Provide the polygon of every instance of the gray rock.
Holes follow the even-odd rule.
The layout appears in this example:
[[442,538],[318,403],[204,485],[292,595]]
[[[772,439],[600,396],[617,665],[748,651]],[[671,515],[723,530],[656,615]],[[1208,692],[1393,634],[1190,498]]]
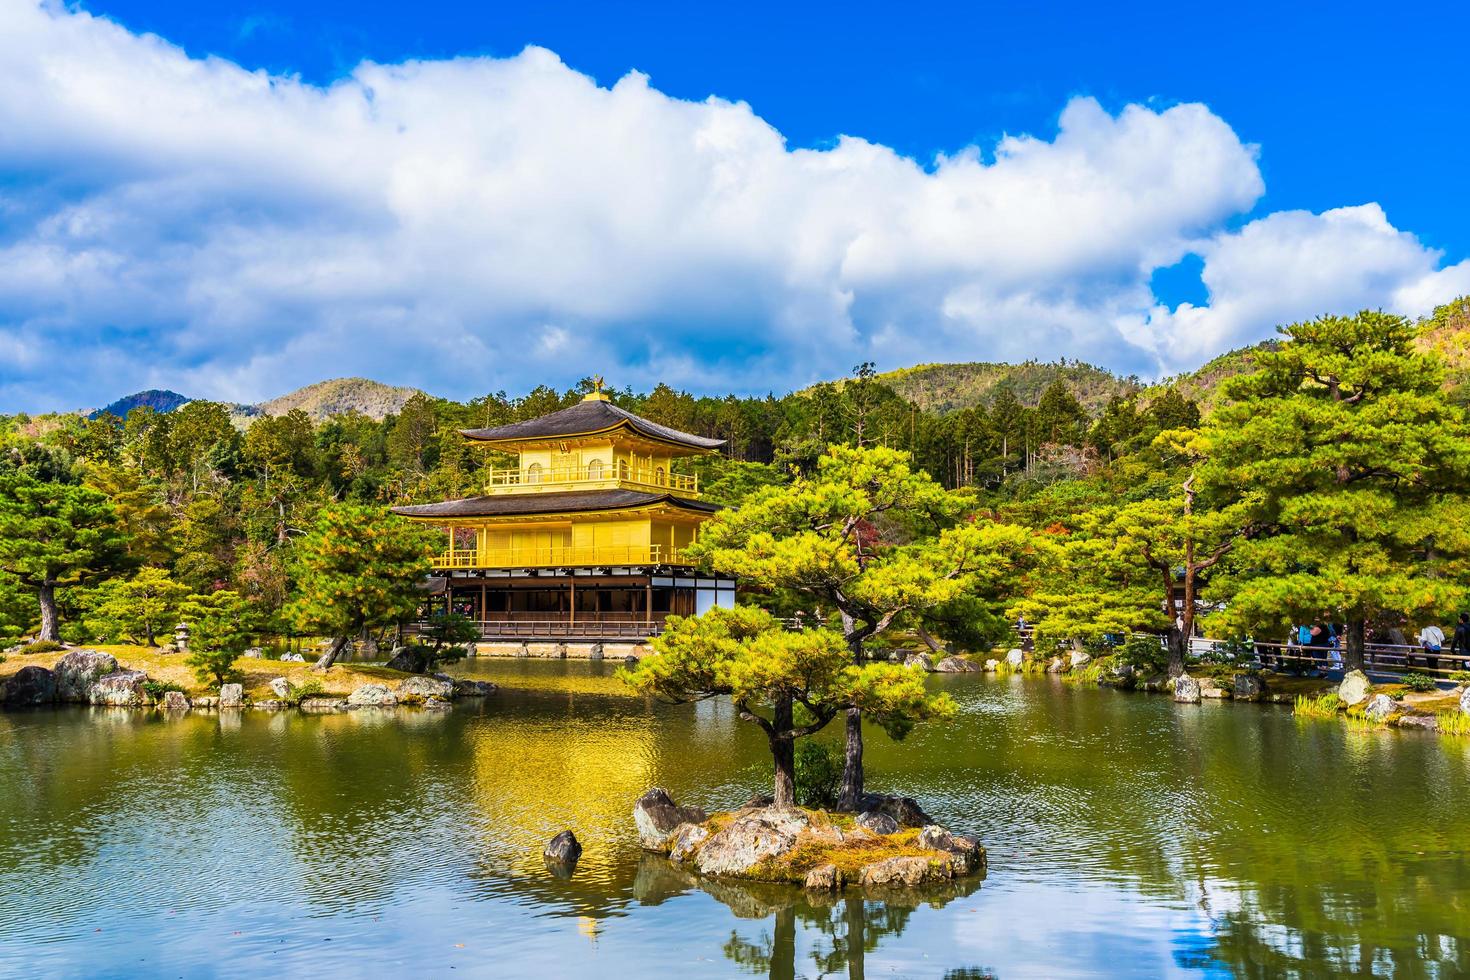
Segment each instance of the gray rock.
[[13,705],[35,705],[53,703],[56,699],[57,684],[55,675],[52,671],[38,665],[28,665],[23,667],[7,681],[0,685],[0,702]]
[[453,694],[457,697],[484,697],[494,693],[498,689],[496,684],[487,681],[466,679],[458,679],[453,681]]
[[335,697],[314,697],[302,701],[298,709],[305,713],[314,714],[323,714],[344,711],[348,708],[347,699]]
[[1265,694],[1265,683],[1260,677],[1250,674],[1240,673],[1234,675],[1232,679],[1232,695],[1235,700],[1248,701],[1259,701]]
[[928,672],[934,672],[936,668],[930,655],[922,652],[915,652],[907,655],[903,662],[905,667],[912,667],[917,666]]
[[1406,714],[1400,716],[1397,720],[1398,727],[1417,727],[1433,731],[1438,729],[1439,725],[1437,718],[1433,715],[1421,714]]
[[1199,679],[1201,699],[1225,699],[1231,697],[1231,691],[1223,687],[1212,677],[1207,676]]
[[88,700],[91,704],[129,707],[143,705],[146,695],[143,685],[148,679],[146,672],[135,670],[119,670],[97,678],[88,689]]
[[846,877],[844,872],[832,864],[825,864],[812,869],[805,878],[804,886],[809,889],[825,891],[835,891],[840,890],[846,885]]
[[955,673],[968,672],[976,672],[980,670],[978,666],[969,660],[958,656],[949,656],[939,661],[935,666],[935,670],[939,672]]
[[513,654],[516,658],[530,658],[530,652],[528,644],[524,641],[523,641]]
[[804,812],[797,809],[779,809],[774,807],[746,812],[708,838],[698,852],[694,863],[702,874],[740,876],[748,873],[762,863],[782,856],[796,846],[800,833],[808,827],[809,821]]
[[604,646],[601,642],[591,644],[588,655],[590,660],[600,661],[604,659]]
[[235,683],[221,685],[218,702],[218,706],[223,708],[234,707],[241,707],[244,703],[244,696],[243,685]]
[[296,662],[298,663],[305,662],[305,658],[301,654],[295,653],[288,653],[283,655],[279,658],[281,662]]
[[271,711],[277,711],[289,709],[293,706],[290,701],[272,698],[253,702],[251,706],[254,710]]
[[1371,720],[1380,721],[1386,718],[1395,711],[1397,706],[1391,697],[1386,694],[1379,693],[1371,696],[1364,711],[1365,716]]
[[880,812],[893,818],[901,827],[920,828],[935,823],[912,798],[895,795],[865,794],[859,809],[859,813]]
[[163,710],[172,712],[187,711],[191,708],[190,699],[181,691],[169,691],[164,694],[163,699],[160,703]]
[[643,794],[635,803],[633,810],[634,821],[638,831],[641,846],[647,850],[667,851],[670,836],[681,824],[690,823],[703,824],[708,818],[706,812],[698,806],[678,806],[666,790],[655,786]]
[[1180,703],[1198,703],[1201,699],[1201,686],[1199,681],[1187,674],[1183,674],[1174,679],[1173,700]]
[[260,659],[264,657],[264,651],[258,647],[251,647],[244,650],[242,656],[249,659]]
[[973,873],[984,868],[986,855],[984,848],[971,838],[954,834],[939,825],[930,825],[921,831],[917,842],[920,847],[942,852],[945,856],[954,874],[961,875]]
[[1091,662],[1092,658],[1091,655],[1083,651],[1073,651],[1069,657],[1069,667],[1074,670],[1084,666]]
[[582,847],[571,830],[564,830],[551,839],[546,845],[543,852],[543,857],[547,860],[566,864],[575,863],[580,857],[583,851]]
[[118,662],[111,654],[88,649],[77,649],[69,652],[60,658],[53,667],[56,686],[56,700],[67,702],[86,702],[89,698],[88,691],[98,678],[118,670]]
[[420,675],[408,678],[400,683],[397,688],[397,697],[400,702],[413,703],[432,698],[447,700],[453,695],[454,682],[433,677]]
[[860,813],[854,822],[860,827],[879,835],[888,835],[896,833],[901,829],[898,823],[892,816],[877,810]]
[[1461,694],[1459,700],[1459,709],[1461,713],[1470,714],[1470,685],[1467,685],[1465,689]]
[[359,687],[350,694],[347,700],[348,707],[355,707],[396,706],[398,702],[397,696],[385,686],[381,684],[366,684]]
[[708,830],[702,825],[694,823],[686,823],[680,825],[672,834],[670,838],[671,843],[669,855],[670,859],[676,862],[684,862],[694,855],[710,835]]
[[1137,682],[1137,670],[1132,664],[1123,664],[1112,667],[1098,682],[1103,685],[1124,688],[1131,688]]
[[996,659],[987,659],[984,664],[984,671],[992,673],[997,671],[999,669],[1000,661]]
[[205,696],[193,700],[193,707],[197,709],[212,709],[218,707],[220,699],[216,696]]
[[420,649],[409,647],[397,647],[392,651],[392,655],[385,665],[389,669],[415,674],[423,673],[427,666],[427,659]]
[[866,887],[914,887],[944,875],[938,872],[938,866],[924,857],[892,857],[863,867],[859,870],[859,883]]
[[285,677],[276,677],[270,681],[268,685],[272,692],[280,699],[289,699],[293,687]]
[[1020,649],[1013,648],[1006,653],[1005,661],[1008,666],[1014,669],[1018,669],[1023,665],[1024,659],[1024,652]]
[[1339,698],[1346,706],[1353,706],[1367,699],[1370,682],[1364,671],[1355,669],[1347,672],[1339,686],[1338,691]]
[[1044,671],[1049,674],[1056,673],[1062,673],[1067,663],[1059,656],[1054,656],[1047,664]]
[[1138,682],[1136,686],[1142,690],[1152,692],[1163,692],[1172,690],[1173,680],[1167,674],[1161,672],[1149,676]]
[[431,696],[423,700],[421,707],[427,710],[444,711],[451,710],[453,706],[452,702],[447,699],[435,696]]

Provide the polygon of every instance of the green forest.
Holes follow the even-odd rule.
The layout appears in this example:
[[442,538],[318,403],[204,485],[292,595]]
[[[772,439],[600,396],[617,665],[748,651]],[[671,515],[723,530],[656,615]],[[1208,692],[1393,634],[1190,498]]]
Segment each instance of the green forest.
[[[1462,299],[1418,321],[1375,311],[1284,326],[1279,340],[1220,358],[1194,375],[1147,387],[1085,365],[931,366],[881,376],[864,363],[847,378],[777,397],[697,396],[661,385],[651,391],[609,390],[616,404],[651,420],[728,442],[725,454],[686,461],[707,498],[749,513],[792,487],[923,485],[920,504],[879,506],[855,516],[856,533],[837,544],[879,557],[963,547],[1003,560],[965,588],[911,603],[900,585],[877,633],[923,635],[971,649],[997,642],[1010,618],[1024,614],[1045,638],[1086,643],[1136,631],[1188,637],[1197,607],[1215,635],[1284,634],[1293,622],[1329,616],[1344,625],[1350,655],[1374,630],[1453,615],[1470,580],[1470,431],[1463,398],[1470,303]],[[507,463],[463,441],[458,431],[536,417],[573,404],[595,383],[589,379],[564,392],[541,386],[518,398],[499,392],[461,403],[416,393],[382,420],[350,412],[315,421],[302,409],[241,420],[231,405],[193,400],[172,411],[0,416],[0,637],[150,644],[164,642],[182,617],[219,645],[368,634],[414,613],[414,589],[439,541],[385,513],[388,506],[476,495],[486,468]],[[820,596],[765,586],[753,572],[747,596],[780,612],[835,617],[842,611]],[[1182,623],[1165,611],[1176,589],[1191,597]],[[844,447],[862,458],[824,467]],[[955,528],[980,534],[960,546]]]

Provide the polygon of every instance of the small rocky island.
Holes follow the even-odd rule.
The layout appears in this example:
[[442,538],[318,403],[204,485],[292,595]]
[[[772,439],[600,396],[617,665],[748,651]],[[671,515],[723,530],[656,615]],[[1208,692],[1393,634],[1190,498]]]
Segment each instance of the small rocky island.
[[671,861],[708,876],[791,883],[818,890],[835,891],[850,885],[875,888],[912,887],[985,873],[986,851],[975,841],[936,825],[912,798],[870,795],[861,813],[850,814],[772,805],[767,798],[757,798],[738,810],[710,815],[697,806],[679,806],[665,789],[653,787],[635,802],[633,814],[642,848],[667,855]]

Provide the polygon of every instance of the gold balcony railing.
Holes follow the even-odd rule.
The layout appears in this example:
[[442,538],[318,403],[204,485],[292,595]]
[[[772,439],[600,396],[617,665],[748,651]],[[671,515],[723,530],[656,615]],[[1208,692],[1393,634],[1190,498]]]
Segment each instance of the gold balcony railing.
[[625,565],[681,564],[681,552],[662,545],[645,545],[589,547],[554,546],[492,549],[455,549],[433,558],[433,566],[437,569],[513,568]]
[[488,488],[491,492],[511,490],[549,489],[586,484],[622,483],[670,491],[689,496],[699,496],[698,476],[670,473],[658,468],[615,466],[595,463],[589,466],[543,470],[531,469],[493,469],[488,472]]

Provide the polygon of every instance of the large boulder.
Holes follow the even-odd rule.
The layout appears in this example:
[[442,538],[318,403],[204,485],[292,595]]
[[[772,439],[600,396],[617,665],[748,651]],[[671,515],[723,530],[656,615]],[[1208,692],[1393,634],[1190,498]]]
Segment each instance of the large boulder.
[[1006,664],[1013,669],[1018,669],[1023,666],[1024,658],[1024,653],[1021,649],[1013,648],[1007,652],[1005,659]]
[[387,707],[396,706],[398,702],[397,696],[385,686],[380,684],[366,684],[359,687],[350,694],[347,700],[348,707]]
[[407,678],[397,686],[397,694],[399,702],[412,703],[425,702],[430,699],[447,700],[453,696],[454,682],[430,676],[421,675]]
[[241,707],[245,704],[243,685],[238,683],[229,683],[221,686],[218,702],[219,707],[224,708]]
[[659,787],[654,787],[645,792],[635,803],[633,810],[634,821],[638,832],[641,846],[648,850],[667,851],[670,835],[682,824],[688,823],[703,824],[709,817],[700,806],[678,806],[667,791]]
[[984,663],[984,672],[993,673],[999,670],[1000,660],[991,658],[993,659],[987,659]]
[[301,663],[305,662],[304,656],[298,653],[287,653],[282,655],[279,659],[282,662],[292,662]]
[[284,700],[289,698],[292,690],[292,686],[287,678],[283,677],[276,677],[270,681],[268,685],[270,689],[277,698]]
[[1459,709],[1461,713],[1470,714],[1470,685],[1467,686],[1460,696],[1459,703]]
[[1265,694],[1265,683],[1258,675],[1239,673],[1233,676],[1232,683],[1232,695],[1235,700],[1248,701],[1259,701]]
[[942,659],[935,666],[936,671],[949,673],[976,672],[980,670],[979,666],[967,659],[956,656],[950,656]]
[[840,890],[846,885],[846,876],[843,871],[832,864],[825,864],[812,869],[806,876],[804,886],[809,889],[827,891],[835,891]]
[[759,865],[787,854],[796,846],[800,834],[809,826],[809,819],[801,809],[771,808],[746,811],[706,840],[695,858],[696,867],[703,874],[740,876],[748,874]]
[[5,683],[0,685],[0,702],[13,705],[35,705],[53,703],[56,699],[57,682],[54,672],[38,665],[28,665],[23,667]]
[[101,705],[131,707],[143,704],[147,695],[143,686],[148,679],[146,672],[135,670],[118,670],[97,678],[88,689],[88,700],[90,704]]
[[917,666],[928,672],[934,672],[936,669],[932,658],[929,654],[921,652],[915,652],[910,654],[903,660],[904,666],[909,667]]
[[1231,697],[1231,690],[1221,686],[1214,677],[1206,676],[1199,679],[1201,699],[1225,699]]
[[1199,681],[1187,674],[1182,674],[1174,680],[1173,700],[1182,703],[1198,703],[1201,699],[1201,686]]
[[877,810],[860,813],[855,821],[856,825],[875,834],[886,836],[896,833],[901,829],[897,820],[888,814]]
[[709,832],[702,824],[686,823],[680,825],[673,833],[670,838],[671,843],[669,854],[671,861],[682,862],[691,858],[709,837]]
[[385,665],[389,669],[416,674],[422,674],[427,668],[427,658],[421,649],[417,647],[398,647],[393,650],[390,658]]
[[858,881],[861,885],[869,887],[914,887],[941,875],[936,874],[936,868],[928,859],[914,856],[888,858],[860,868]]
[[1391,697],[1386,694],[1379,693],[1374,695],[1369,699],[1364,711],[1366,717],[1375,721],[1380,721],[1385,719],[1396,710],[1397,706]]
[[931,825],[924,828],[919,835],[917,843],[921,847],[941,852],[955,875],[969,874],[984,869],[986,862],[985,849],[972,839],[961,835],[957,835],[938,825]]
[[92,685],[99,677],[112,673],[118,669],[118,662],[111,654],[88,649],[75,649],[60,658],[53,667],[55,677],[57,701],[84,702],[88,700],[88,692]]
[[489,681],[466,679],[457,679],[452,682],[454,697],[484,697],[494,693],[497,689],[497,685]]
[[901,827],[920,828],[935,823],[912,798],[895,795],[866,794],[863,799],[858,813],[880,812],[892,817]]
[[1073,651],[1069,657],[1069,663],[1070,669],[1075,670],[1087,665],[1092,659],[1091,655],[1083,651]]
[[163,710],[172,712],[187,711],[192,707],[189,699],[182,691],[166,691],[160,704]]
[[571,830],[564,830],[551,839],[543,849],[543,856],[545,860],[566,864],[574,863],[580,858],[583,849]]
[[1066,663],[1061,656],[1054,656],[1046,663],[1045,672],[1049,674],[1058,673],[1062,673],[1066,667]]
[[1367,699],[1370,682],[1364,671],[1355,669],[1347,672],[1339,686],[1338,691],[1339,698],[1346,706],[1353,706]]

